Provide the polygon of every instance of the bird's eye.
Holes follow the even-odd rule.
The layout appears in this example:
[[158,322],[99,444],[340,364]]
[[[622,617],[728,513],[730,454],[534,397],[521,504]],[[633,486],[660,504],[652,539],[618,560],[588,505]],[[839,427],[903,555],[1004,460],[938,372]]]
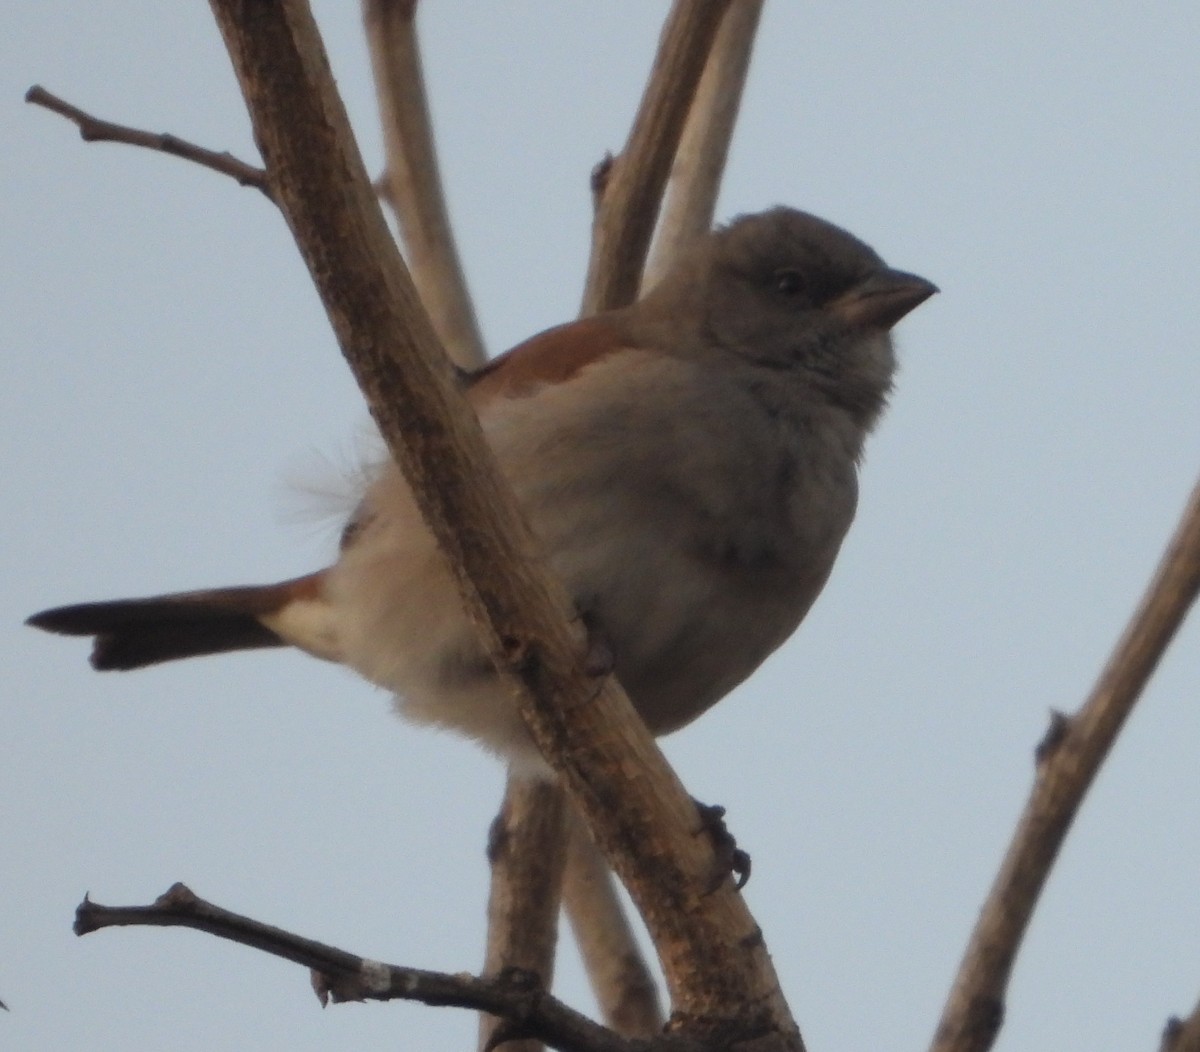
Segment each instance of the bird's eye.
[[790,297],[795,296],[804,290],[803,278],[797,270],[791,269],[781,269],[772,276],[772,286],[779,294]]

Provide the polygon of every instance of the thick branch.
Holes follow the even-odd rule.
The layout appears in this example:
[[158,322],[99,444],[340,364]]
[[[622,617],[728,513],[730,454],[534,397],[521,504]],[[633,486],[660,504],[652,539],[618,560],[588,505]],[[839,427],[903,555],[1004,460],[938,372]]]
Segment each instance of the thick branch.
[[459,395],[453,375],[388,233],[338,97],[310,11],[301,0],[249,3],[244,0],[210,0],[248,103],[269,178],[373,415],[460,581],[467,607],[480,623],[495,660],[521,686],[520,707],[543,754],[564,776],[572,795],[630,890],[660,953],[680,1025],[709,1031],[733,1025],[742,1034],[773,1032],[793,1047],[802,1047],[757,927],[729,879],[710,892],[716,858],[689,798],[615,681],[589,673],[584,632],[563,589],[536,563],[536,545],[499,476],[476,420]]
[[1039,769],[1035,785],[967,948],[932,1047],[935,1052],[982,1052],[991,1047],[1002,1020],[1005,991],[1015,957],[1039,896],[1081,802],[1144,687],[1200,591],[1200,483],[1192,493],[1182,520],[1141,602],[1086,703],[1074,717],[1056,720],[1052,734],[1039,751]]
[[[559,900],[565,853],[563,830],[564,802],[562,789],[552,783],[509,778],[505,800],[492,826],[487,851],[492,874],[488,906],[488,942],[483,974],[492,977],[513,969],[538,976],[547,990],[551,985],[555,957]],[[499,1020],[493,1015],[480,1016],[479,1048],[486,1049],[495,1036]],[[532,1040],[507,1043],[504,1052],[531,1052],[538,1047]]]
[[721,181],[750,63],[751,54],[764,0],[735,0],[725,12],[693,100],[671,172],[664,208],[643,285],[646,289],[656,283],[686,249],[711,229]]
[[265,171],[240,160],[227,152],[217,152],[195,145],[168,133],[153,133],[99,119],[77,108],[35,84],[26,92],[25,101],[48,109],[77,124],[82,139],[89,142],[110,142],[134,145],[185,159],[236,179],[241,185],[256,188],[271,199],[272,193],[267,184]]
[[730,0],[676,0],[664,26],[655,62],[626,146],[607,174],[594,231],[583,310],[584,315],[628,304],[637,297],[645,256],[651,240],[662,195],[695,91],[723,14]]
[[150,906],[106,907],[85,898],[76,911],[75,931],[78,936],[115,926],[186,927],[261,950],[312,969],[319,998],[336,1002],[403,999],[433,1006],[451,1006],[487,1012],[505,1019],[513,1032],[534,1036],[555,1048],[577,1052],[635,1052],[648,1046],[628,1041],[574,1011],[547,993],[536,976],[513,969],[491,979],[429,971],[373,961],[223,909],[197,897],[187,886],[177,883]]
[[387,167],[383,182],[387,198],[397,217],[411,272],[422,301],[441,340],[455,362],[465,368],[481,365],[486,356],[447,214],[430,117],[415,24],[416,0],[364,0],[364,18],[376,85],[387,157]]
[[605,1023],[626,1037],[651,1037],[661,1032],[664,1022],[656,983],[642,956],[618,895],[608,865],[595,846],[585,826],[571,815],[563,889],[563,901],[595,996]]

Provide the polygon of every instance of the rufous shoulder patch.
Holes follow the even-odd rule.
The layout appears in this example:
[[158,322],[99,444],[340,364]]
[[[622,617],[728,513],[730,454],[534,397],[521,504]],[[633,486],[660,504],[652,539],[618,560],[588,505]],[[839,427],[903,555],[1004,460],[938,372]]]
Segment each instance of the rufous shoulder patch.
[[587,318],[547,330],[530,338],[487,364],[468,378],[468,398],[477,409],[495,398],[519,398],[546,384],[562,383],[570,379],[585,367],[630,346],[614,325],[601,318]]

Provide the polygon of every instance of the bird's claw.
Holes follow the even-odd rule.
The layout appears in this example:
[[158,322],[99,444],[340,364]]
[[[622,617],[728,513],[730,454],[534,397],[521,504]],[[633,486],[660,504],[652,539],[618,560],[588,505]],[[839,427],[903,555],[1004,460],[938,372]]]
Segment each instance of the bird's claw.
[[726,878],[732,876],[738,890],[744,887],[751,875],[751,857],[747,852],[739,848],[735,838],[729,831],[724,819],[726,808],[720,805],[707,805],[693,799],[701,824],[699,832],[709,836],[716,857],[712,881],[705,893],[712,894]]

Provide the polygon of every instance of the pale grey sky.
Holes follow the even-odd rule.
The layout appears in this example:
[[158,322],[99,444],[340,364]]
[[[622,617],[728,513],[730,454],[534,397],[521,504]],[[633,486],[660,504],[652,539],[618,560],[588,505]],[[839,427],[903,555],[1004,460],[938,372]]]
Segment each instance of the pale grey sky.
[[[973,919],[1030,783],[1033,749],[1051,709],[1077,706],[1141,591],[1200,467],[1200,9],[1193,3],[815,4],[770,0],[719,211],[722,218],[782,201],[848,226],[895,265],[932,278],[944,291],[900,326],[902,369],[893,407],[869,447],[859,516],[826,592],[795,639],[738,693],[665,746],[695,796],[722,804],[756,867],[747,891],[813,1051],[924,1048]],[[122,676],[91,673],[83,644],[22,629],[26,614],[62,602],[275,578],[308,570],[331,551],[335,528],[298,521],[289,481],[347,456],[365,414],[280,216],[257,194],[189,164],[123,147],[81,144],[68,124],[20,101],[35,81],[96,113],[254,157],[246,116],[216,30],[204,4],[55,2],[11,4],[0,44],[2,409],[5,748],[0,766],[0,999],[0,1048],[17,1050],[464,1049],[474,1040],[469,1014],[394,1004],[318,1009],[301,969],[191,932],[127,930],[74,938],[71,912],[86,890],[103,903],[145,902],[179,878],[219,904],[377,958],[451,970],[477,969],[482,955],[485,831],[503,782],[499,767],[468,745],[394,721],[386,697],[346,673],[287,652],[232,656]],[[426,0],[421,29],[454,220],[489,346],[496,351],[575,312],[586,252],[589,167],[623,140],[667,5]],[[1073,830],[1017,968],[1000,1049],[1150,1049],[1167,1014],[1187,1010],[1200,992],[1200,625],[1182,632]],[[356,4],[325,1],[317,10],[370,166],[381,150]],[[573,951],[563,950],[561,993],[590,1009]]]

